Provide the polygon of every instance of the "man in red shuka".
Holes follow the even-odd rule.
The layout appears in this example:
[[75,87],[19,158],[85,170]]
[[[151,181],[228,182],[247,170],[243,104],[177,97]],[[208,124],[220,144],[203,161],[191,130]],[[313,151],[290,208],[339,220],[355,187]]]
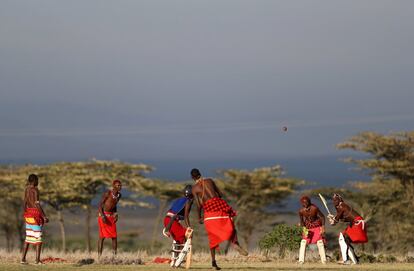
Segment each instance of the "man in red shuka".
[[330,215],[327,216],[331,225],[335,225],[340,221],[348,222],[349,224],[345,230],[339,234],[339,243],[341,251],[342,256],[343,264],[351,264],[350,259],[354,265],[358,263],[358,259],[351,244],[354,243],[364,243],[368,242],[366,224],[362,217],[357,213],[354,209],[344,202],[343,198],[338,194],[333,194],[333,203],[335,207],[337,212],[336,216]]
[[[198,208],[198,216],[200,224],[204,223],[206,232],[208,236],[212,261],[212,267],[217,270],[220,270],[215,259],[215,251],[219,246],[220,243],[224,241],[231,241],[237,251],[242,255],[247,256],[248,252],[242,248],[240,246],[237,240],[236,230],[233,222],[233,218],[236,214],[234,210],[230,207],[224,199],[222,199],[222,195],[218,188],[212,179],[202,177],[200,171],[197,169],[191,169],[191,177],[196,183],[193,187],[192,192]],[[201,210],[204,210],[204,218],[201,217]]]
[[301,242],[299,253],[299,263],[303,264],[305,261],[306,246],[310,244],[316,244],[320,255],[321,261],[324,265],[326,263],[325,244],[324,231],[325,233],[325,217],[318,207],[311,203],[310,197],[306,196],[302,196],[300,200],[302,207],[299,211],[300,225],[304,227],[304,231]]
[[118,180],[113,180],[112,190],[106,191],[103,195],[98,207],[98,220],[99,230],[98,253],[99,258],[102,254],[104,238],[112,238],[112,250],[114,256],[117,252],[117,229],[116,224],[118,220],[117,208],[117,204],[121,197],[121,193],[120,193],[122,186],[121,182]]
[[[189,218],[189,212],[190,214],[193,199],[192,190],[192,185],[186,185],[184,189],[184,196],[174,200],[166,215],[164,219],[164,224],[165,230],[167,235],[172,237],[178,244],[184,244],[186,239],[186,234],[188,230],[191,230]],[[180,223],[183,219],[185,223],[186,228]]]

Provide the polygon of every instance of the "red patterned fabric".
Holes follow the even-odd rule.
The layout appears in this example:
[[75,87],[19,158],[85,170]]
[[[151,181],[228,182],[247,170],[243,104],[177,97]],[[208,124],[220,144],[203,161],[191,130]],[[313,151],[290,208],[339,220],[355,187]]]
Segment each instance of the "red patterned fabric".
[[233,217],[237,215],[235,211],[233,210],[231,206],[228,205],[226,201],[220,198],[216,197],[214,197],[205,202],[203,205],[204,212],[222,212],[227,214],[231,217]]
[[318,242],[316,241],[322,240],[326,245],[326,240],[322,234],[321,233],[321,227],[317,227],[315,228],[311,228],[307,230],[307,234],[304,233],[302,237],[304,239],[307,241],[307,244],[315,244]]
[[366,227],[365,223],[362,217],[358,216],[356,217],[355,217],[353,222],[347,227],[343,233],[349,236],[353,243],[364,243],[368,242]]
[[221,198],[212,198],[204,203],[203,207],[204,211],[204,223],[206,232],[208,236],[210,249],[218,248],[220,243],[224,241],[230,241],[234,243],[237,241],[237,237],[232,217],[236,216],[236,212]]
[[318,228],[322,226],[322,224],[320,220],[318,219],[315,221],[305,221],[305,227],[308,229]]
[[44,219],[41,212],[38,208],[26,208],[24,213],[24,217],[25,219],[29,218],[33,218],[36,222],[37,225],[43,225],[44,223]]

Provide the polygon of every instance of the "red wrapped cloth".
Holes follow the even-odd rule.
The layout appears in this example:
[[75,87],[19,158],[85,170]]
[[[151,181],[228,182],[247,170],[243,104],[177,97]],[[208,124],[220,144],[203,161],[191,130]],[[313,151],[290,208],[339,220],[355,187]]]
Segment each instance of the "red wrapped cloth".
[[319,218],[313,221],[309,220],[311,219],[306,217],[304,223],[307,230],[304,232],[303,237],[307,242],[307,244],[316,244],[318,240],[322,240],[326,245],[326,240],[322,234],[321,233],[322,222]]
[[31,217],[35,221],[30,223],[32,224],[36,223],[36,225],[40,225],[40,226],[44,224],[44,220],[43,216],[41,212],[38,208],[26,208],[24,213],[24,217],[25,219],[29,218],[29,221]]
[[232,217],[236,216],[236,212],[227,204],[227,202],[220,198],[215,197],[207,201],[203,204],[204,214],[204,223],[206,231],[208,236],[210,249],[217,248],[221,242],[226,241],[237,242],[237,237]]
[[117,229],[115,221],[115,217],[113,212],[104,212],[107,222],[105,224],[101,216],[98,217],[99,232],[100,238],[117,238]]
[[355,243],[364,243],[368,242],[368,240],[365,222],[361,216],[356,216],[358,217],[355,217],[353,222],[347,227],[343,233],[343,234],[348,236],[354,244]]
[[324,237],[321,233],[321,227],[315,227],[313,228],[307,229],[307,233],[306,234],[304,233],[302,237],[304,239],[307,241],[307,244],[315,244],[320,240],[322,240],[326,245],[326,241]]
[[[170,229],[169,228],[169,233],[174,240],[179,243],[182,244],[185,242],[185,238],[186,228],[183,227],[177,218],[173,221],[173,222]],[[166,228],[172,218],[170,216],[166,216],[164,219],[164,225]]]

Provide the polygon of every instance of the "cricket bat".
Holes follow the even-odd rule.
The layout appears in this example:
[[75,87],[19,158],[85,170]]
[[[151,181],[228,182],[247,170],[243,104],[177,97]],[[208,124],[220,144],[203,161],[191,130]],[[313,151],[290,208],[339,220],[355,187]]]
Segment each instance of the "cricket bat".
[[191,264],[192,252],[192,238],[190,235],[189,240],[189,250],[187,254],[186,261],[186,265],[185,267],[186,269],[190,269]]
[[318,194],[322,202],[325,207],[325,208],[330,216],[331,214],[331,213],[328,207],[326,199],[319,193],[320,194]]

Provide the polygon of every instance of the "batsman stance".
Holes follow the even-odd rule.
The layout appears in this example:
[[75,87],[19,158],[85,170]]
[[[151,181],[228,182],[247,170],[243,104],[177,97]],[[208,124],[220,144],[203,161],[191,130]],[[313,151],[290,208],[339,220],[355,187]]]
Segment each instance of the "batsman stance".
[[[187,254],[191,253],[191,240],[192,230],[190,226],[189,216],[191,209],[193,198],[191,185],[186,185],[184,189],[184,196],[175,200],[172,204],[167,213],[164,219],[164,227],[163,234],[168,237],[170,237],[174,240],[173,245],[173,250],[171,262],[171,266],[175,267],[179,267]],[[189,268],[191,260],[187,256],[187,262],[186,264]],[[186,227],[183,226],[180,221],[184,220]]]
[[[200,225],[204,222],[206,232],[208,236],[213,268],[220,271],[215,259],[215,250],[218,249],[220,243],[224,241],[231,241],[237,251],[242,255],[247,256],[248,252],[239,246],[236,230],[232,219],[236,214],[234,210],[230,207],[224,199],[222,199],[222,195],[218,188],[212,179],[204,179],[198,169],[191,169],[191,177],[196,183],[193,187],[192,192],[198,208],[198,217]],[[204,210],[204,219],[202,219],[201,210]]]
[[304,227],[304,231],[301,242],[300,246],[299,255],[299,263],[302,264],[305,262],[305,256],[306,248],[307,244],[317,244],[318,249],[322,264],[326,263],[325,243],[326,243],[324,236],[325,230],[325,216],[319,209],[316,205],[312,204],[310,198],[307,196],[302,196],[300,200],[302,207],[299,211],[300,225]]
[[358,259],[351,244],[352,243],[364,243],[368,242],[368,240],[365,221],[363,219],[352,207],[345,203],[343,199],[340,195],[335,193],[333,196],[333,203],[337,211],[336,216],[328,215],[328,218],[331,225],[335,225],[340,221],[349,222],[349,224],[345,230],[339,234],[339,243],[341,251],[342,256],[343,264],[351,264],[350,259],[354,265],[358,263]]
[[[189,216],[193,199],[192,190],[192,185],[186,185],[184,191],[184,197],[178,198],[173,202],[164,219],[165,232],[173,238],[178,244],[184,244],[186,237],[187,228],[190,228]],[[185,220],[186,227],[183,227],[179,221],[183,221],[181,220]]]

